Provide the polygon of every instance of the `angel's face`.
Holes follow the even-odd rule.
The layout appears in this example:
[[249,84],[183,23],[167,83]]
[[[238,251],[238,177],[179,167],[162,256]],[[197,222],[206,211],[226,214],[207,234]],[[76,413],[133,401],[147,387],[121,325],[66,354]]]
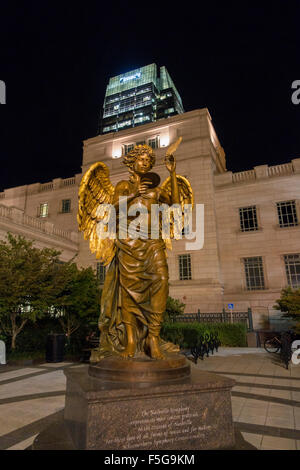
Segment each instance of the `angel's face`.
[[139,174],[144,174],[150,171],[152,167],[152,164],[150,156],[147,154],[142,154],[137,157],[134,164],[134,171]]

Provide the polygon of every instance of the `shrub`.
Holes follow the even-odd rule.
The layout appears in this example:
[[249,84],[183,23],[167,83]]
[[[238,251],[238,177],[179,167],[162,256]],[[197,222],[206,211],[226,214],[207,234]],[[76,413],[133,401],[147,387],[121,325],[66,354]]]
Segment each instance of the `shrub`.
[[164,340],[173,342],[184,349],[193,347],[197,342],[199,337],[211,333],[218,334],[222,346],[241,347],[247,347],[247,336],[246,338],[247,329],[246,325],[242,323],[237,323],[233,324],[229,323],[214,323],[216,324],[198,323],[194,322],[192,323],[165,323],[162,328],[161,332],[161,336]]
[[176,316],[184,314],[185,304],[181,302],[177,299],[175,299],[169,296],[167,299],[166,310],[164,313],[164,321],[167,322],[172,321],[176,321]]

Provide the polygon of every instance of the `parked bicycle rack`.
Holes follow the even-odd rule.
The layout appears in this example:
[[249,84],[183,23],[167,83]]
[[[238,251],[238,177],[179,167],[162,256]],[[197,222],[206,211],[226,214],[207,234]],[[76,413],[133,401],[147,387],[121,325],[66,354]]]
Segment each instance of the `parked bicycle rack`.
[[204,360],[205,353],[208,358],[210,351],[213,356],[215,349],[218,353],[218,349],[221,344],[221,343],[217,334],[211,333],[205,333],[199,337],[197,342],[191,349],[191,353],[194,358],[195,364],[197,364],[198,359]]

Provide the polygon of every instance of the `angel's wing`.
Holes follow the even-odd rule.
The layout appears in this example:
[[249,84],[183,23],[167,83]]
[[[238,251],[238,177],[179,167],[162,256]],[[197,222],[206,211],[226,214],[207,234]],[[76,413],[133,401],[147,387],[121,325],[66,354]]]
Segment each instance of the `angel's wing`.
[[[185,204],[190,204],[194,208],[194,197],[192,188],[190,182],[184,177],[176,174],[178,185],[180,200],[182,211],[182,216],[184,212],[184,208]],[[175,218],[171,217],[171,222],[170,233],[171,239],[165,239],[165,243],[167,248],[172,250],[171,238],[175,238],[174,235],[174,219]],[[171,177],[169,176],[163,183],[161,187],[164,190],[171,196]]]
[[105,264],[109,264],[115,254],[115,247],[114,240],[109,238],[102,239],[97,236],[97,224],[101,219],[97,214],[98,207],[102,204],[112,204],[114,192],[114,187],[111,182],[109,176],[109,170],[106,164],[102,162],[97,162],[91,166],[89,170],[84,175],[81,182],[79,190],[79,205],[77,218],[79,226],[79,230],[84,232],[84,238],[90,241],[90,249],[92,253],[96,253],[96,258]]

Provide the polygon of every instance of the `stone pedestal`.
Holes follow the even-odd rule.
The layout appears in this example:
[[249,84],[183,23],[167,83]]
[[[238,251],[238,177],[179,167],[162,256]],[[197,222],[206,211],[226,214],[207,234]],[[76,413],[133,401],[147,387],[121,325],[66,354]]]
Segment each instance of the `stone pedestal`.
[[90,375],[88,366],[63,371],[67,378],[66,400],[64,416],[65,425],[76,449],[113,450],[196,450],[233,448],[235,444],[231,402],[231,389],[235,382],[230,379],[199,370],[192,366],[191,375],[183,379],[172,380],[162,383],[106,382]]

